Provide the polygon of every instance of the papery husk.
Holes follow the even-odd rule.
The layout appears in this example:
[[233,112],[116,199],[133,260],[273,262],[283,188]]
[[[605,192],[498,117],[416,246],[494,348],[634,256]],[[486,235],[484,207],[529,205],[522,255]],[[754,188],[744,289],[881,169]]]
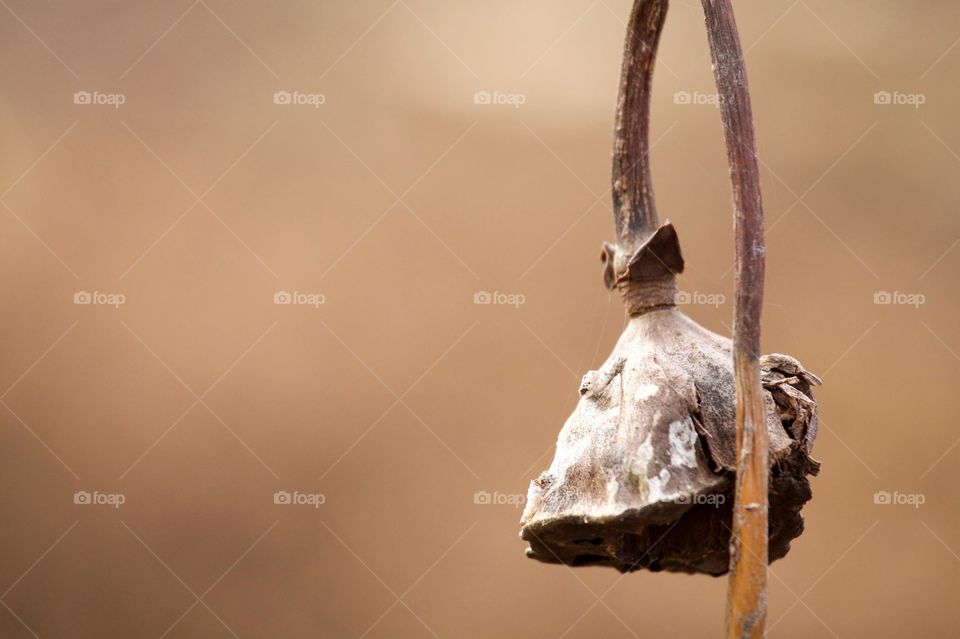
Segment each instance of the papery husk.
[[[623,571],[643,569],[722,575],[728,571],[733,479],[736,463],[735,400],[732,341],[702,327],[675,307],[676,276],[684,267],[675,229],[668,221],[631,256],[619,259],[612,246],[605,247],[605,281],[622,292],[632,318],[604,365],[582,377],[579,404],[561,431],[552,465],[530,484],[520,537],[529,542],[528,556],[541,561],[573,565],[608,565]],[[811,388],[821,382],[790,355],[773,354],[761,358],[763,388],[766,396],[770,463],[769,560],[785,556],[791,541],[803,531],[802,507],[811,497],[808,476],[817,473],[820,464],[809,456],[817,430],[817,406]],[[615,264],[626,264],[619,273]]]

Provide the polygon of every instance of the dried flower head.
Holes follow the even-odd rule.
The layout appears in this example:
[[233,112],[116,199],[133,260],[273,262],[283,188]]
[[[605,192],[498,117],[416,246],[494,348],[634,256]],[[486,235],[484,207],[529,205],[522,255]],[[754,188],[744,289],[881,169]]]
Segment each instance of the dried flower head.
[[659,226],[651,179],[649,132],[650,98],[657,47],[666,16],[668,0],[635,0],[627,31],[614,130],[612,191],[617,242],[603,246],[604,283],[622,294],[630,320],[609,358],[599,370],[586,373],[581,384],[579,404],[561,431],[552,465],[530,487],[520,536],[529,543],[528,556],[542,561],[572,565],[609,565],[625,572],[644,568],[720,575],[732,570],[728,602],[728,637],[761,637],[765,612],[766,561],[783,557],[804,526],[800,510],[811,497],[809,479],[820,467],[810,454],[817,431],[817,408],[811,388],[821,382],[794,358],[778,354],[758,357],[765,253],[759,174],[746,75],[730,0],[703,0],[721,108],[733,195],[736,260],[736,291],[733,341],[705,329],[676,309],[676,277],[685,267],[675,228],[669,223]]
[[[599,370],[587,372],[581,384],[579,403],[560,433],[553,464],[530,485],[521,536],[530,543],[528,556],[542,561],[575,565],[609,565],[626,572],[643,568],[720,575],[728,571],[734,471],[736,467],[735,394],[731,341],[700,326],[675,307],[676,277],[684,265],[675,228],[668,221],[628,258],[609,245],[604,246],[605,283],[620,290],[631,318],[609,358]],[[803,531],[800,509],[811,496],[807,477],[820,467],[809,455],[817,430],[817,409],[811,388],[820,381],[792,357],[776,354],[761,358],[770,451],[770,491],[769,532],[771,561],[787,554],[790,541]]]

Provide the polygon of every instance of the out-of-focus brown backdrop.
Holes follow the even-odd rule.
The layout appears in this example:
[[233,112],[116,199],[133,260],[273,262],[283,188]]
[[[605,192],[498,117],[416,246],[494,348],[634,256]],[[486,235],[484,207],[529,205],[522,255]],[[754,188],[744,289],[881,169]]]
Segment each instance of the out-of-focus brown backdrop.
[[[725,579],[547,566],[524,559],[516,506],[551,455],[556,434],[576,401],[579,376],[602,361],[624,325],[622,305],[602,288],[598,249],[613,234],[608,187],[612,114],[629,0],[439,2],[432,0],[83,2],[3,0],[0,4],[0,237],[2,242],[0,636],[13,638],[160,637],[623,637],[716,636],[722,626]],[[770,637],[949,637],[959,625],[960,537],[956,395],[960,374],[958,268],[960,6],[952,2],[769,0],[737,3],[760,141],[769,234],[763,349],[791,353],[824,378],[817,457],[825,463],[806,513],[808,530],[770,571]],[[689,267],[681,282],[690,316],[726,334],[732,313],[732,225],[725,159],[700,5],[678,0],[671,7],[656,74],[652,134],[658,207],[680,230]]]

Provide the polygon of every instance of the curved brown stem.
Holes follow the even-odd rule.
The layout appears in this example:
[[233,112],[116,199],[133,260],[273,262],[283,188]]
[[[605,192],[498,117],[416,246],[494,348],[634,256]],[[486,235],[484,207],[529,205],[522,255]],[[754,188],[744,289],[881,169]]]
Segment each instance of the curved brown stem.
[[762,202],[753,121],[744,60],[732,7],[731,0],[702,0],[716,79],[731,177],[734,212],[736,259],[736,285],[733,340],[736,399],[737,468],[731,549],[731,567],[727,605],[727,639],[762,638],[765,626],[768,549],[768,438],[758,356],[759,351],[765,256]]
[[618,245],[628,255],[658,228],[658,217],[654,201],[649,154],[650,93],[657,47],[666,16],[668,0],[635,0],[628,25],[616,112],[615,123],[612,172],[613,176],[612,191]]

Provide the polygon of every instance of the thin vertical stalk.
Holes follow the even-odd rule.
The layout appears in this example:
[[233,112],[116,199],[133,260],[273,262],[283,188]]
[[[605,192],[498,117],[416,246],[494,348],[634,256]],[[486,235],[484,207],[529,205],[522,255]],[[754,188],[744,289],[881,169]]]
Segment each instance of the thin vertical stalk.
[[658,228],[658,216],[654,201],[649,152],[650,95],[657,47],[667,12],[668,0],[635,0],[629,21],[623,58],[615,121],[612,176],[612,192],[618,245],[628,255]]
[[733,346],[736,393],[736,437],[738,450],[730,573],[726,614],[726,638],[731,639],[761,638],[764,633],[767,604],[768,520],[768,440],[758,358],[765,257],[762,201],[753,122],[745,65],[731,0],[702,0],[718,92],[731,177],[735,227],[736,279]]

